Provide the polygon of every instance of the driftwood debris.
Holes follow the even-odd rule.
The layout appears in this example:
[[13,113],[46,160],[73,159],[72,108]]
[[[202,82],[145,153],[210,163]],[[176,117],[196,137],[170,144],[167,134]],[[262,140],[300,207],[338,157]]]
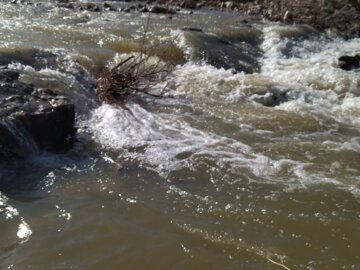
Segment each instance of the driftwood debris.
[[140,94],[143,94],[158,98],[162,97],[166,86],[162,90],[159,94],[152,93],[155,87],[164,82],[173,69],[173,66],[151,56],[142,53],[138,56],[132,55],[119,63],[111,69],[105,68],[101,74],[97,82],[98,86],[98,96],[100,100],[111,105],[118,106],[122,106],[132,98]]

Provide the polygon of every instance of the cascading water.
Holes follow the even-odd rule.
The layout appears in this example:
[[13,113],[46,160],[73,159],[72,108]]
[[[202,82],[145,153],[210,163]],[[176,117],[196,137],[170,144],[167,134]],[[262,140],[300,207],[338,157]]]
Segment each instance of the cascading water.
[[29,154],[39,154],[39,149],[37,145],[30,134],[19,121],[5,120],[1,122],[10,132],[15,138],[17,140],[19,145],[21,145],[24,149],[24,153]]

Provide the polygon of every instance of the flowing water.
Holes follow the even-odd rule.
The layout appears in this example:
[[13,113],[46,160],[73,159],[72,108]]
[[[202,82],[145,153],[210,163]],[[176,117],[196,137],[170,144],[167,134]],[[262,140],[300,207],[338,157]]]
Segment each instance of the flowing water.
[[[360,53],[360,39],[345,40],[332,32],[319,33],[310,27],[297,25],[287,26],[254,18],[246,18],[226,12],[198,11],[191,15],[183,12],[173,16],[135,13],[76,11],[57,7],[51,2],[36,2],[32,5],[0,4],[0,62],[21,72],[20,80],[68,95],[76,105],[78,134],[74,146],[67,154],[36,153],[28,159],[0,166],[0,269],[261,269],[285,269],[273,262],[281,263],[291,269],[360,269],[360,70],[344,71],[336,67],[336,60],[340,55]],[[154,54],[177,65],[167,82],[168,90],[163,99],[141,96],[128,103],[125,108],[116,108],[96,102],[95,80],[104,65],[111,66],[131,53],[138,53],[143,43],[152,45]],[[164,85],[159,85],[155,92],[163,89]],[[126,4],[121,2],[113,2],[119,6]]]

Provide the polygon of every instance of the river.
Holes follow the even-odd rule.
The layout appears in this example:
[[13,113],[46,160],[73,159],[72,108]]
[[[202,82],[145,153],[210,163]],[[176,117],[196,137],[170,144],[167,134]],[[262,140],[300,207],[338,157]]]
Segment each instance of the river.
[[[71,98],[77,109],[77,133],[73,148],[65,154],[42,153],[17,162],[0,166],[0,269],[34,269],[38,270],[59,269],[262,269],[360,269],[360,70],[346,71],[337,68],[337,58],[342,55],[360,53],[360,38],[344,39],[333,31],[320,32],[305,25],[286,25],[219,11],[203,10],[166,15],[117,12],[113,11],[95,12],[59,8],[52,2],[34,1],[33,5],[0,3],[0,62],[21,72],[20,80],[42,88],[50,88]],[[164,98],[140,96],[127,103],[125,108],[118,108],[98,102],[95,93],[95,80],[104,65],[112,66],[128,55],[139,53],[142,43],[151,45],[156,55],[177,65],[166,82],[168,89]],[[114,6],[129,5],[121,2],[112,2]],[[163,89],[163,83],[154,91]]]

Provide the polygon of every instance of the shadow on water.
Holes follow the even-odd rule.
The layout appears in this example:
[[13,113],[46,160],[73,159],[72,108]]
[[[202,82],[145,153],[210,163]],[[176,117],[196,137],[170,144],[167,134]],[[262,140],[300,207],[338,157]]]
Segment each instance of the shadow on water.
[[39,193],[39,189],[41,189],[41,183],[46,176],[51,170],[51,168],[46,168],[39,166],[35,166],[25,160],[22,160],[15,163],[5,165],[1,166],[0,171],[0,191],[4,192],[5,194],[19,198],[27,199],[34,198],[41,196]]
[[49,173],[57,167],[59,167],[59,165],[54,164],[54,168],[48,164],[42,164],[38,163],[41,158],[40,156],[32,156],[27,158],[7,163],[0,166],[0,191],[4,193],[8,196],[23,200],[30,200],[40,198],[45,195],[41,191],[44,185],[47,185],[44,181]]
[[58,154],[43,152],[32,154],[24,158],[3,162],[0,165],[0,191],[7,196],[17,200],[26,201],[30,201],[40,199],[46,197],[55,185],[56,178],[53,174],[57,171],[67,171],[76,170],[89,163],[92,159],[91,155],[85,150],[83,145],[77,141],[75,141],[73,146],[67,153]]

